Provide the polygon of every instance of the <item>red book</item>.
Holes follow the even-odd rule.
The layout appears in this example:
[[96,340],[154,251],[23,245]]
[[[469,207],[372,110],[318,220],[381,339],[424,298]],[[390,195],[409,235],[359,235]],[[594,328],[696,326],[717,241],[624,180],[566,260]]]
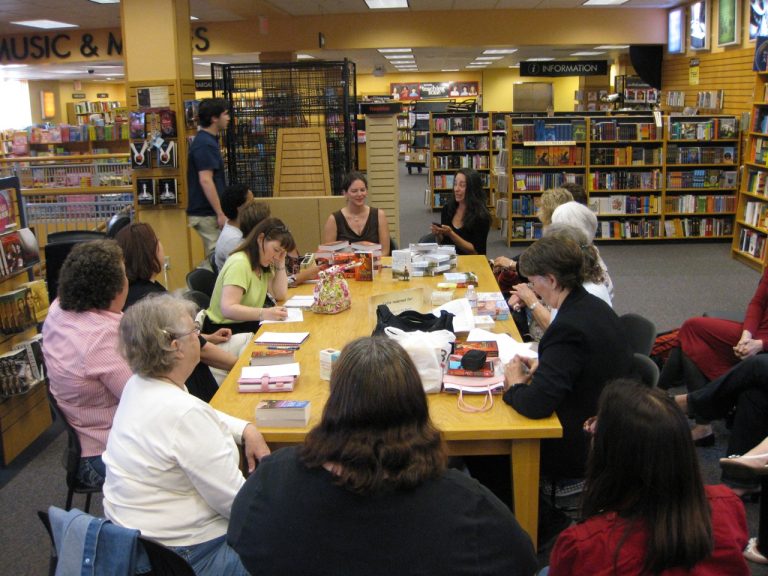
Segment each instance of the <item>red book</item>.
[[449,355],[447,374],[455,376],[476,377],[490,377],[494,375],[494,367],[492,361],[486,361],[483,367],[479,370],[469,370],[462,368],[461,364],[462,356],[458,355]]
[[498,346],[496,341],[466,341],[462,342],[457,342],[455,346],[455,355],[461,356],[469,350],[480,350],[487,353],[486,354],[488,358],[498,358]]

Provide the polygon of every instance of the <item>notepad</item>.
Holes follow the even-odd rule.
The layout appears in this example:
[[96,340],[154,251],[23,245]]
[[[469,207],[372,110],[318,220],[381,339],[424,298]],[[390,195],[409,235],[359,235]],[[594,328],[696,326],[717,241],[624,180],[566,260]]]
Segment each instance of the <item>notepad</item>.
[[263,332],[254,341],[255,343],[264,344],[301,344],[309,336],[309,332]]
[[283,305],[288,308],[308,308],[312,306],[314,299],[314,295],[296,295],[288,299]]
[[296,307],[292,308],[286,308],[287,314],[286,319],[278,320],[262,320],[261,324],[279,323],[302,322],[304,321],[303,313],[301,308]]

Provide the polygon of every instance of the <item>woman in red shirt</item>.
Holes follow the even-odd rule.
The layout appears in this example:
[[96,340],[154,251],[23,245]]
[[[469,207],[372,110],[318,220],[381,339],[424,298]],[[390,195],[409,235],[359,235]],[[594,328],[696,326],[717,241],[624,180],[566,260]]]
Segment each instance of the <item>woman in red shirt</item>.
[[588,464],[582,514],[586,520],[567,529],[559,536],[550,558],[549,576],[573,575],[610,576],[653,574],[667,576],[689,574],[697,576],[746,576],[751,574],[741,553],[748,540],[744,505],[731,490],[724,486],[703,486],[697,457],[685,415],[663,391],[649,388],[628,380],[617,380],[607,386],[601,396],[596,421],[584,430],[594,431],[593,447]]

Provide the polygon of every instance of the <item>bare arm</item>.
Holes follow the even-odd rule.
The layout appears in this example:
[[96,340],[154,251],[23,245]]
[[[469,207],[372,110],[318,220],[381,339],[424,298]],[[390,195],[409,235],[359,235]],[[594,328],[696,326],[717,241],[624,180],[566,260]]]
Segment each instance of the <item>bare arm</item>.
[[212,343],[206,343],[201,349],[200,358],[203,363],[210,367],[217,368],[224,370],[229,371],[233,368],[237,360],[237,357]]
[[227,220],[227,219],[222,210],[218,193],[213,178],[213,170],[202,170],[198,172],[200,184],[207,199],[216,213],[219,228],[223,227]]
[[381,250],[382,256],[390,256],[390,236],[386,214],[383,209],[378,209],[378,216],[379,243],[381,244]]
[[338,232],[335,219],[333,215],[331,214],[326,221],[323,230],[323,242],[328,243],[336,241]]
[[285,264],[285,260],[283,259],[282,263],[274,265],[274,275],[269,282],[269,292],[273,295],[276,300],[281,301],[287,299],[288,279]]
[[[245,292],[244,288],[234,285],[225,285],[222,290],[221,303],[221,310],[223,315],[230,320],[243,322],[248,321],[275,320],[281,320],[287,316],[285,309],[281,307],[265,308],[253,308],[240,303]],[[285,278],[287,292],[287,277],[286,280]]]

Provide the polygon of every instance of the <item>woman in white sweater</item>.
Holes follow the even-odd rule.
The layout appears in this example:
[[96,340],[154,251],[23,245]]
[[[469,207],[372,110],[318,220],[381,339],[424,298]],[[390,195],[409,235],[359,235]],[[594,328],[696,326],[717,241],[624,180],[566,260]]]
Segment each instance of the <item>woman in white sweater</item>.
[[239,468],[239,454],[236,443],[244,443],[250,470],[257,460],[269,454],[269,449],[254,425],[219,412],[187,392],[184,382],[200,359],[199,326],[193,321],[194,307],[188,302],[169,295],[144,298],[126,312],[120,324],[120,350],[134,373],[123,391],[103,458],[108,473],[104,487],[104,508],[107,518],[122,526],[141,530],[142,535],[172,548],[191,564],[197,575],[246,574],[237,556],[225,542],[231,505],[244,480]]

